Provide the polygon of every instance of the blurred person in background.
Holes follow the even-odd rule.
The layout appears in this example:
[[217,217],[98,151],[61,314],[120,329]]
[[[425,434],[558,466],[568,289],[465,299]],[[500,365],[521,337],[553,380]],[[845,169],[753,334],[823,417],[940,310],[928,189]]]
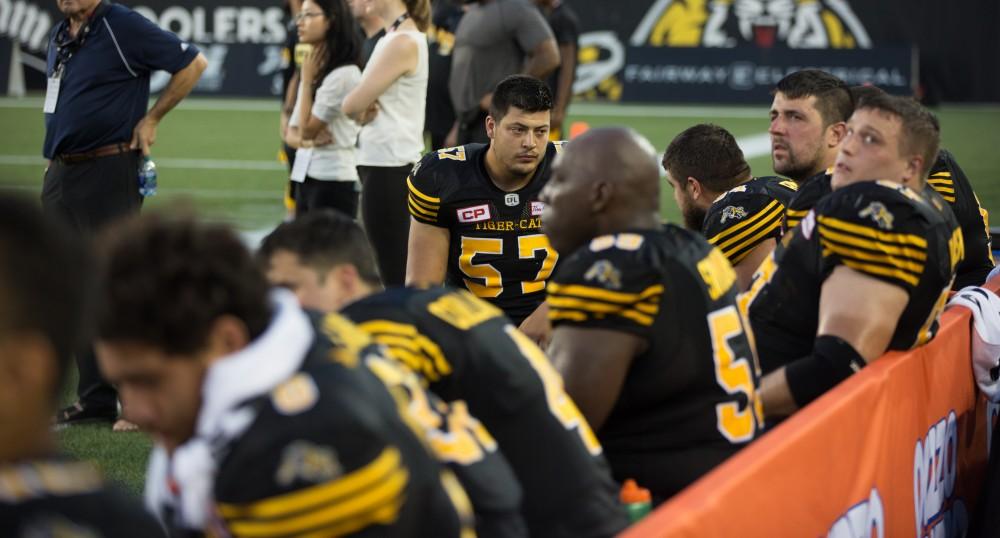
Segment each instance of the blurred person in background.
[[374,49],[375,45],[385,34],[385,28],[386,24],[380,16],[370,8],[370,2],[367,0],[348,0],[352,15],[357,24],[359,35],[361,42],[361,49],[360,64],[362,68],[366,65]]
[[[67,18],[57,24],[50,35],[46,71],[50,82],[44,107],[46,128],[43,153],[48,161],[41,194],[43,211],[68,221],[82,236],[89,236],[113,220],[139,211],[143,199],[139,184],[139,169],[155,141],[159,123],[195,86],[209,62],[198,48],[181,40],[125,6],[97,0],[59,0],[58,7]],[[117,415],[116,390],[100,377],[92,349],[84,348],[76,355],[79,374],[77,402],[59,411],[55,421],[60,424],[114,420]],[[159,69],[171,73],[170,81],[149,109],[150,76]]]
[[398,286],[404,284],[409,226],[406,179],[415,163],[419,160],[424,146],[423,134],[428,74],[428,47],[425,33],[430,21],[430,0],[368,0],[369,8],[387,23],[385,36],[377,43],[359,84],[344,100],[343,111],[363,125],[360,137],[359,168],[362,184],[362,213],[366,230],[375,249],[380,274],[386,286]]
[[91,317],[92,264],[83,244],[70,230],[44,216],[31,201],[0,194],[0,441],[0,536],[18,538],[69,536],[118,538],[163,536],[158,524],[135,502],[105,486],[96,467],[59,456],[56,441],[51,434],[50,421],[71,365],[71,356],[84,337],[85,320]]
[[448,88],[455,37],[454,33],[465,10],[452,0],[437,0],[433,2],[432,25],[428,31],[429,53],[429,73],[425,119],[425,129],[430,137],[430,149],[435,150],[445,148],[445,141],[455,121],[455,114]]
[[489,143],[485,122],[490,106],[492,89],[505,77],[515,74],[525,74],[543,80],[560,65],[559,49],[551,29],[537,7],[526,0],[465,0],[469,5],[455,32],[455,40],[449,84],[449,89],[457,120],[444,146],[450,146],[471,143]]
[[566,118],[568,106],[573,96],[573,83],[575,79],[580,31],[580,25],[576,14],[564,0],[534,0],[546,19],[554,35],[559,50],[560,66],[546,79],[554,96],[554,106],[552,112],[550,139],[555,141],[567,138],[567,134],[564,130],[564,122]]
[[362,73],[358,65],[359,45],[346,0],[305,0],[296,21],[300,42],[311,46],[302,63],[297,100],[285,134],[286,143],[293,147],[308,149],[299,152],[297,158],[309,160],[305,174],[296,196],[296,215],[322,208],[334,209],[352,218],[357,217],[359,184],[356,141],[360,127],[341,110],[344,97],[358,85]]
[[[282,58],[282,105],[279,122],[279,137],[282,143],[278,160],[286,164],[290,174],[294,160],[295,150],[285,142],[285,133],[294,108],[298,85],[298,71],[299,65],[295,53],[298,37],[296,29],[298,13],[301,9],[301,0],[286,0],[283,4],[284,13],[287,18],[286,31],[286,40],[281,52]],[[295,199],[298,183],[288,178],[284,195],[284,203],[286,211],[286,219],[292,219],[295,214]]]

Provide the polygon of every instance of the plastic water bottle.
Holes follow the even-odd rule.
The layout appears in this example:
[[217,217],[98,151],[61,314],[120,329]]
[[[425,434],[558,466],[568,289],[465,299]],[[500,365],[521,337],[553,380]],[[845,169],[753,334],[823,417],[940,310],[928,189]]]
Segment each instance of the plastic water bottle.
[[139,169],[139,192],[144,197],[154,196],[157,191],[157,174],[155,162],[149,157],[145,155]]
[[639,487],[634,479],[626,479],[620,492],[620,500],[626,510],[630,523],[634,524],[650,513],[651,509],[651,495],[648,489]]

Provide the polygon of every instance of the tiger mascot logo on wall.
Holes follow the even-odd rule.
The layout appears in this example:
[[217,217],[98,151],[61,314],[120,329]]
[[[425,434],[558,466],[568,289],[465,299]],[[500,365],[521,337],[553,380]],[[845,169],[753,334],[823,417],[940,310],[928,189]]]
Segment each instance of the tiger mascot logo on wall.
[[723,48],[750,45],[766,48],[777,46],[818,49],[871,48],[872,44],[867,32],[846,0],[657,0],[648,11],[631,37],[630,44],[634,46],[704,47]]

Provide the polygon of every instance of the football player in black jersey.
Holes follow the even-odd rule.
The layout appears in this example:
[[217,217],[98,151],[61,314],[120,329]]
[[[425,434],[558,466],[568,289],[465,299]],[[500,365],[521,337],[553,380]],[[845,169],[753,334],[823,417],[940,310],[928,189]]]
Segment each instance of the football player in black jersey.
[[[419,376],[432,392],[481,420],[512,467],[524,491],[523,513],[531,536],[611,536],[626,525],[599,443],[571,399],[564,393],[561,380],[539,348],[511,325],[499,309],[465,291],[442,287],[425,290],[406,288],[383,291],[371,266],[371,250],[358,224],[333,212],[307,216],[281,225],[263,241],[259,255],[271,282],[294,290],[303,304],[322,309],[338,309],[391,350],[391,355]],[[470,491],[474,505],[491,500]]]
[[97,469],[89,464],[60,457],[50,431],[50,420],[69,367],[71,355],[83,338],[84,321],[90,314],[89,291],[92,287],[90,261],[79,239],[56,223],[47,221],[31,201],[0,195],[0,372],[0,486],[0,536],[15,538],[70,536],[121,538],[137,536],[163,536],[162,530],[152,517],[123,494],[106,487]]
[[840,79],[824,71],[813,69],[796,71],[783,78],[775,87],[770,112],[771,157],[774,171],[778,174],[790,178],[801,185],[809,178],[832,166],[837,154],[838,147],[846,131],[846,122],[852,111],[853,106],[848,86]]
[[409,209],[412,216],[406,284],[423,286],[444,284],[467,289],[498,307],[533,340],[544,343],[549,331],[544,302],[546,282],[555,268],[558,257],[541,230],[542,203],[537,199],[550,174],[549,168],[562,143],[548,143],[552,96],[545,83],[529,76],[513,75],[501,81],[494,92],[486,127],[490,140],[489,145],[473,144],[440,150],[426,155],[414,168],[409,181]]
[[756,339],[758,356],[765,375],[761,383],[761,397],[768,417],[781,418],[802,407],[888,350],[904,350],[925,343],[934,336],[955,272],[964,252],[962,234],[946,203],[925,182],[938,150],[939,131],[931,114],[911,99],[881,96],[863,101],[851,116],[832,174],[833,193],[823,199],[787,237],[760,269],[749,292],[742,298],[749,302],[749,316]]
[[453,476],[427,452],[422,436],[377,377],[356,364],[379,349],[360,329],[335,313],[314,324],[289,291],[273,291],[239,238],[228,227],[148,215],[121,224],[110,241],[101,286],[103,307],[99,319],[98,357],[105,376],[119,386],[132,418],[158,440],[147,475],[147,501],[176,534],[204,532],[215,536],[308,536],[375,535],[466,536],[473,524],[468,498]]
[[663,154],[662,165],[687,228],[701,233],[726,256],[736,271],[740,291],[747,289],[754,272],[774,248],[781,235],[781,222],[785,208],[797,189],[797,184],[793,181],[771,176],[755,178],[734,137],[722,127],[708,124],[698,124],[676,136]]
[[547,288],[553,331],[550,356],[565,381],[566,389],[596,430],[617,480],[633,478],[659,501],[672,496],[756,437],[760,409],[756,404],[756,374],[750,345],[736,303],[736,275],[726,257],[699,234],[670,224],[660,225],[658,158],[649,142],[627,129],[601,128],[577,137],[556,162],[551,180],[543,192],[545,230],[565,259]]
[[[928,183],[948,204],[961,226],[966,250],[965,257],[959,265],[953,288],[957,290],[970,285],[981,285],[995,264],[992,254],[992,242],[989,226],[989,214],[980,204],[969,180],[951,153],[945,149],[940,149],[930,173]],[[832,167],[806,181],[788,204],[783,225],[784,230],[792,228],[825,196],[831,192]],[[859,104],[865,100],[885,95],[885,91],[873,86],[855,86],[850,89],[854,103]]]
[[[398,361],[387,361],[378,354],[365,357],[366,365],[404,400],[413,417],[425,431],[435,456],[453,470],[470,497],[476,517],[476,530],[479,537],[509,537],[528,536],[521,513],[522,493],[518,481],[492,436],[470,412],[464,402],[449,404],[425,389],[415,372],[422,372],[421,368],[407,369]],[[381,289],[372,252],[364,233],[358,224],[331,211],[319,211],[282,224],[263,240],[257,256],[271,284],[292,291],[304,308],[320,313],[337,312],[349,302]]]

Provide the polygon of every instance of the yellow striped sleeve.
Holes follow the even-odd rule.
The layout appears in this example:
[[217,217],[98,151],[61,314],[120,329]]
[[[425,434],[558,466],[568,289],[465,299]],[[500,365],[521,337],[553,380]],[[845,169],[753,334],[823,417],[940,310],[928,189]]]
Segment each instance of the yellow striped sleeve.
[[950,204],[954,204],[956,201],[954,181],[949,171],[942,171],[933,174],[927,179],[928,184],[936,191]]
[[408,192],[408,207],[411,215],[418,220],[422,222],[433,223],[437,222],[439,214],[441,199],[437,197],[433,197],[420,191],[413,183],[411,177],[407,177]]
[[548,286],[548,295],[549,315],[552,322],[569,321],[581,323],[589,321],[614,319],[630,322],[641,327],[652,326],[659,311],[659,300],[664,288],[661,284],[652,285],[637,293],[618,292],[579,284],[558,284],[551,281]]
[[842,264],[864,273],[913,287],[917,287],[927,260],[926,239],[913,234],[884,232],[826,216],[820,216],[817,220],[823,259],[836,257]]
[[784,208],[778,200],[773,200],[760,211],[710,238],[709,242],[719,248],[728,260],[735,265],[748,255],[757,245],[774,234],[780,227]]
[[234,536],[251,538],[288,535],[305,536],[337,536],[354,532],[375,525],[388,525],[394,523],[405,498],[405,489],[410,475],[403,466],[400,452],[395,447],[388,447],[370,463],[333,481],[246,504],[220,504],[216,507]]
[[807,215],[809,210],[795,210],[790,208],[786,208],[785,213],[786,226],[788,230],[795,228]]
[[416,326],[382,319],[375,319],[359,323],[359,327],[371,336],[377,342],[386,346],[392,356],[429,381],[434,382],[452,373],[452,368],[439,346],[429,338],[419,332]]

